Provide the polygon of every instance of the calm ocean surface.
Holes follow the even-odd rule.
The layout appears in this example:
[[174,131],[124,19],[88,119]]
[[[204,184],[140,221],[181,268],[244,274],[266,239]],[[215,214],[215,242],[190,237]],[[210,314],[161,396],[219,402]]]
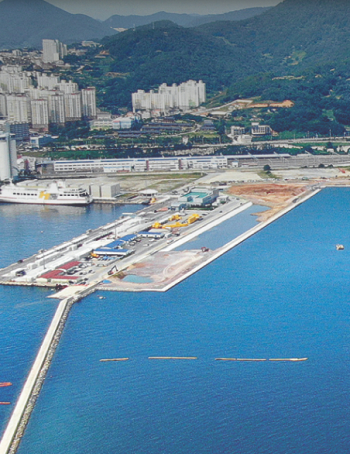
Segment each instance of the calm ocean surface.
[[[13,382],[13,386],[6,388],[0,388],[0,401],[13,402],[11,406],[0,406],[0,436],[3,431],[32,364],[57,306],[57,301],[48,299],[49,292],[44,289],[12,287],[6,287],[0,286],[0,328],[1,338],[0,361],[0,382],[7,381]],[[28,257],[42,248],[46,249],[85,232],[88,228],[94,228],[118,218],[123,212],[137,210],[139,206],[120,207],[103,205],[84,208],[60,207],[43,207],[27,205],[12,205],[0,204],[0,228],[1,232],[0,255],[0,267],[4,267],[21,258]]]
[[[165,294],[147,293],[105,293],[102,301],[94,294],[74,306],[57,352],[20,448],[19,454],[213,454],[324,454],[350,453],[350,299],[349,294],[350,262],[350,189],[327,189],[240,245]],[[35,332],[33,318],[39,319],[37,332],[44,331],[53,310],[52,305],[48,314],[19,314],[25,321],[21,332],[10,331],[10,341],[20,346],[32,337],[28,331]],[[296,363],[260,363],[214,362],[215,357],[281,358],[286,357],[308,357],[309,361]],[[148,356],[198,356],[196,361],[149,361]],[[129,357],[131,361],[120,363],[100,363],[99,358]],[[5,335],[14,322],[4,318]],[[4,289],[13,295],[13,306],[17,303],[16,289]],[[337,242],[345,245],[345,251],[335,251]],[[26,354],[34,356],[31,346]],[[28,366],[32,358],[24,358]]]

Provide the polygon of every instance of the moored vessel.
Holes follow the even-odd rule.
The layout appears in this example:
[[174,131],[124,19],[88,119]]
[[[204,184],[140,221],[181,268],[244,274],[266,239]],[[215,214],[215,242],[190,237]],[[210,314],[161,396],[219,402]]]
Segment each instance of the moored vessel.
[[29,204],[52,205],[62,205],[85,206],[89,204],[94,200],[92,198],[85,189],[77,187],[67,187],[63,181],[55,181],[45,188],[32,185],[24,186],[15,184],[11,182],[2,186],[0,194],[0,202],[8,203]]

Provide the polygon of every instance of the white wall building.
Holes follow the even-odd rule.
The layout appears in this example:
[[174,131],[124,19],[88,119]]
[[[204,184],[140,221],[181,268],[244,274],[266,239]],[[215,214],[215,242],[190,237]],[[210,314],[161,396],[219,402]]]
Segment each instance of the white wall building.
[[158,93],[151,89],[150,93],[143,90],[139,90],[135,93],[132,94],[132,99],[133,111],[146,110],[146,111],[159,110],[165,114],[172,109],[178,108],[182,110],[188,110],[197,107],[201,104],[206,101],[206,85],[201,81],[198,82],[190,80],[179,85],[174,84],[170,86],[163,84],[159,86]]
[[78,92],[78,84],[71,81],[68,82],[64,80],[62,80],[57,86],[57,88],[61,91],[66,94],[74,93]]
[[22,72],[22,68],[20,66],[10,65],[5,65],[1,68],[0,75],[0,89],[5,93],[24,93],[32,84],[30,76],[26,73]]
[[54,161],[54,172],[103,172],[107,173],[130,172],[163,171],[173,171],[187,169],[213,169],[224,168],[228,166],[228,156],[195,156],[189,157],[184,157],[145,158],[116,159],[84,160]]
[[92,119],[96,118],[96,88],[94,87],[89,87],[81,90],[82,104],[82,115],[86,118]]
[[37,79],[38,87],[42,89],[52,90],[53,89],[57,86],[58,86],[60,82],[60,78],[57,76],[52,75],[54,74],[49,75],[37,73],[36,77]]
[[59,61],[67,55],[67,46],[59,41],[58,40],[44,39],[42,40],[43,54],[43,62],[46,63],[51,63]]
[[16,171],[17,163],[17,157],[16,144],[15,140],[11,139],[11,136],[9,132],[9,125],[7,121],[2,120],[0,123],[0,180],[11,178],[17,174],[17,169]]
[[65,111],[64,94],[60,92],[51,91],[48,97],[48,106],[49,122],[55,124],[60,124],[64,125],[66,120]]
[[65,107],[65,111],[66,121],[76,121],[81,120],[82,115],[81,102],[81,96],[79,92],[77,93],[69,93],[64,95]]
[[32,127],[35,129],[43,129],[47,130],[49,124],[48,99],[37,99],[31,101]]
[[6,99],[6,95],[4,93],[0,93],[0,117],[6,117],[7,119],[7,112]]
[[30,106],[28,102],[28,98],[24,95],[15,94],[6,96],[7,116],[8,121],[11,122],[30,123]]

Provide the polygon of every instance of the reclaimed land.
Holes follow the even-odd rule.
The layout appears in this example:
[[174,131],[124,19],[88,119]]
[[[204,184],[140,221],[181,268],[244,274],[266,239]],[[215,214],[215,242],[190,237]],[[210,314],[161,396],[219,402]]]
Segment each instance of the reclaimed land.
[[[122,291],[140,292],[145,291],[149,291],[164,292],[186,279],[213,261],[267,226],[316,194],[321,190],[318,186],[309,187],[306,191],[305,186],[300,188],[299,196],[292,187],[288,193],[281,196],[275,207],[276,211],[269,209],[270,215],[254,227],[223,246],[213,251],[192,250],[182,251],[160,251],[115,275],[109,278],[110,283],[104,283],[99,286],[99,290]],[[127,282],[123,280],[128,275],[139,277],[141,281],[145,278],[151,282]],[[174,248],[177,246],[175,242],[171,247]]]

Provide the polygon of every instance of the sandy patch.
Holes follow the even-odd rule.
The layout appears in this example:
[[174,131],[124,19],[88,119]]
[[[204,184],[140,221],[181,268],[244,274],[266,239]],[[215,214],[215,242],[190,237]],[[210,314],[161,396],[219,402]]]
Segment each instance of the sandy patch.
[[[143,261],[131,266],[126,270],[115,276],[109,277],[110,283],[100,287],[108,290],[131,291],[137,291],[141,289],[145,289],[149,290],[162,288],[191,270],[197,265],[203,261],[208,259],[210,252],[203,252],[200,250],[181,251],[159,252],[147,258]],[[136,283],[123,281],[123,276],[131,275],[153,279],[151,283]]]

